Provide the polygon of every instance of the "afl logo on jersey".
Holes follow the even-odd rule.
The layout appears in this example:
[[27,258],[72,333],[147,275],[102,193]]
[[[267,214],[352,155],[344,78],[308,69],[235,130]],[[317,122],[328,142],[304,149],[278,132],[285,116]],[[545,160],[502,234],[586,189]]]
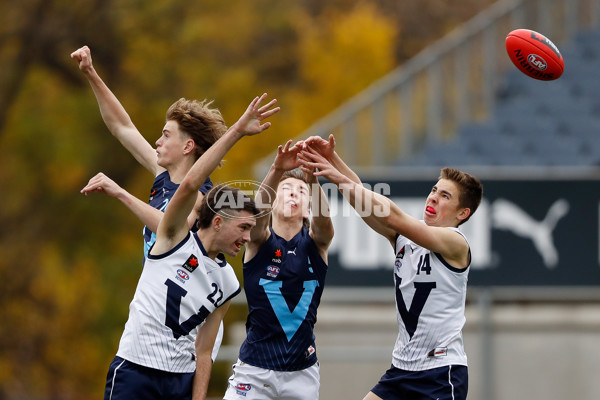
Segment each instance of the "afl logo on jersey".
[[275,278],[277,277],[280,271],[280,267],[271,265],[267,267],[267,276]]
[[181,269],[178,269],[177,272],[177,279],[183,283],[185,283],[185,281],[189,280],[189,274],[185,271]]
[[398,258],[396,258],[395,263],[395,267],[397,272],[399,272],[400,269],[402,265],[402,260]]
[[251,384],[243,383],[239,383],[235,386],[236,392],[237,394],[245,397],[252,387]]

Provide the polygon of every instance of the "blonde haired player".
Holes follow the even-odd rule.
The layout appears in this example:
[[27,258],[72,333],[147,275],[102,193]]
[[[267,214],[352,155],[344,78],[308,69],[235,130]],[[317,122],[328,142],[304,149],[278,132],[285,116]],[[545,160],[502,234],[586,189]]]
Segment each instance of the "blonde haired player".
[[[150,193],[149,205],[118,187],[106,193],[118,199],[132,211],[144,224],[144,258],[154,242],[156,229],[163,214],[180,182],[198,158],[228,130],[219,109],[212,107],[212,101],[203,101],[180,99],[174,102],[166,112],[165,123],[161,135],[155,142],[156,148],[151,145],[138,130],[123,106],[101,78],[93,66],[91,51],[88,46],[83,46],[72,53],[71,58],[77,61],[79,68],[87,79],[97,100],[101,115],[108,129],[142,166],[152,173],[155,178]],[[197,205],[201,203],[203,197],[213,185],[208,176],[199,189]],[[104,174],[99,174],[89,181],[105,186],[114,185]],[[197,218],[196,206],[188,217],[189,226],[193,227]]]
[[[101,188],[104,193],[119,200],[145,224],[142,232],[144,240],[143,254],[145,259],[150,248],[156,240],[156,229],[163,215],[182,179],[198,158],[226,132],[227,127],[219,110],[211,106],[213,102],[182,99],[175,101],[166,112],[165,123],[161,134],[155,143],[155,149],[151,145],[138,130],[123,106],[101,78],[94,67],[90,47],[84,46],[71,53],[71,58],[77,62],[80,70],[87,79],[97,100],[101,115],[107,127],[112,134],[135,159],[155,177],[147,203],[137,198],[125,190],[104,174],[100,173],[90,179],[88,188]],[[204,196],[214,185],[208,176],[198,190],[196,205],[188,217],[188,226],[194,230],[198,210]],[[223,336],[223,327],[221,325],[213,351],[213,360],[216,359]]]
[[[307,170],[304,174],[298,168],[297,154],[302,148],[302,142],[290,147],[292,142],[288,141],[284,146],[279,146],[276,157],[257,194],[257,203],[273,211],[257,219],[257,223],[251,234],[251,240],[244,255],[244,287],[249,309],[246,325],[247,336],[240,349],[239,358],[233,369],[224,400],[266,400],[270,399],[305,400],[319,400],[320,375],[313,329],[317,319],[317,310],[325,284],[327,269],[327,251],[334,234],[333,226],[328,214],[327,199],[312,171]],[[313,215],[309,221],[312,202]]]
[[198,189],[232,146],[243,137],[260,133],[271,126],[269,122],[261,124],[264,119],[279,111],[278,107],[270,109],[275,100],[261,107],[265,94],[251,102],[243,116],[208,150],[196,162],[182,180],[158,226],[156,241],[149,252],[132,301],[129,315],[116,356],[110,366],[104,396],[105,400],[205,399],[212,365],[211,354],[220,324],[232,298],[241,290],[233,269],[225,260],[222,252],[234,257],[250,239],[250,231],[256,223],[257,210],[253,201],[241,191],[227,187],[215,187],[205,197],[201,206],[198,233],[190,232],[187,219],[196,202]]

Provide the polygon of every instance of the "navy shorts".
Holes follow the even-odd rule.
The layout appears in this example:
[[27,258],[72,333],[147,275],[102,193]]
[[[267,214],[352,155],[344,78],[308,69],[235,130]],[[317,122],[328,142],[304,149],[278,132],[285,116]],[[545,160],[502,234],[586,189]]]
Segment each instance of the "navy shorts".
[[467,396],[468,384],[468,367],[461,365],[451,365],[423,371],[408,371],[399,369],[392,366],[384,375],[376,386],[370,391],[384,400],[465,400]]
[[104,400],[133,400],[138,399],[151,400],[155,399],[192,400],[192,386],[195,373],[172,373],[142,366],[128,361],[116,356],[111,363],[109,368],[104,396]]

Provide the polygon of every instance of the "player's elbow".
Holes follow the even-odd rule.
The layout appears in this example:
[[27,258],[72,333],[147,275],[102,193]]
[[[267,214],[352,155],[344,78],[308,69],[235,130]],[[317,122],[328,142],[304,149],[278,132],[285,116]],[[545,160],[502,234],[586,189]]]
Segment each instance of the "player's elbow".
[[193,178],[189,176],[189,174],[184,177],[184,178],[180,184],[177,190],[177,191],[181,192],[186,195],[191,194],[196,194],[200,186],[196,184]]

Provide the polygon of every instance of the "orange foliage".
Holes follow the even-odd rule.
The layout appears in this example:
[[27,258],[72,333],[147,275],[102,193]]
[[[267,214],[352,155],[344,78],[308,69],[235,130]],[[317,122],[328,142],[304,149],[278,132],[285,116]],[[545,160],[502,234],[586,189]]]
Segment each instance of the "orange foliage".
[[[271,155],[277,145],[298,136],[315,121],[395,67],[403,56],[414,53],[423,42],[440,36],[453,22],[463,20],[476,9],[475,0],[468,7],[444,6],[445,2],[416,0],[402,2],[337,0],[329,2],[285,0],[278,1],[208,0],[199,5],[168,0],[73,3],[67,0],[48,2],[24,0],[18,4],[0,3],[0,29],[0,67],[5,73],[0,78],[0,144],[2,151],[0,225],[0,349],[0,399],[89,399],[101,396],[109,363],[114,355],[140,271],[142,255],[141,224],[118,202],[99,195],[86,198],[78,193],[90,177],[101,171],[144,200],[153,180],[109,133],[103,123],[93,94],[68,54],[85,43],[91,47],[96,68],[123,103],[140,132],[153,144],[160,134],[168,106],[178,98],[214,99],[230,126],[240,116],[253,96],[266,92],[278,98],[282,111],[272,119],[273,127],[262,136],[247,138],[227,156],[225,166],[214,174],[214,181],[254,178],[255,162]],[[431,27],[428,39],[409,38],[408,22]],[[215,376],[217,397],[227,376],[227,370]],[[443,6],[446,16],[434,11]],[[452,23],[436,24],[445,18]]]

